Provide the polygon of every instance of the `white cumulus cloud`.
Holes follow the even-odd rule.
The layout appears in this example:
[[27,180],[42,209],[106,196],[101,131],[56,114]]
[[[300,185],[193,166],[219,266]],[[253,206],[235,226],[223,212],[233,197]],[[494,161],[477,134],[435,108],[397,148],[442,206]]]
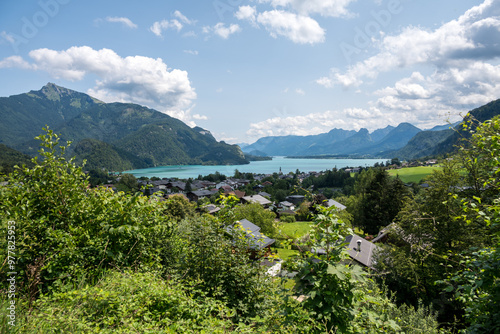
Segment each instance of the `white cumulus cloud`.
[[60,51],[47,49],[39,49],[31,51],[29,55],[32,61],[27,61],[18,56],[10,57],[0,61],[0,67],[14,67],[47,72],[54,78],[75,81],[82,80],[85,76],[94,75],[98,77],[95,86],[87,91],[88,94],[106,102],[129,102],[141,104],[171,114],[186,112],[190,110],[196,97],[196,93],[189,80],[187,72],[179,69],[170,69],[161,58],[152,58],[140,56],[134,56],[122,57],[110,49],[95,50],[87,46],[82,46]]
[[132,29],[136,29],[138,26],[134,23],[128,18],[124,17],[108,17],[105,19],[107,22],[114,23],[120,23],[127,27]]
[[[404,29],[401,34],[390,36],[385,36],[373,46],[379,47],[379,52],[363,61],[357,63],[349,67],[346,71],[342,71],[337,68],[332,69],[328,78],[332,84],[339,84],[346,87],[363,85],[365,79],[375,79],[381,73],[390,71],[399,68],[406,68],[416,65],[433,65],[439,68],[467,66],[468,63],[477,59],[494,59],[500,54],[500,44],[496,41],[500,40],[500,7],[497,0],[486,0],[480,5],[473,7],[457,19],[446,23],[434,30],[410,26]],[[329,82],[322,77],[317,82],[324,85]]]
[[218,23],[212,27],[211,26],[207,26],[203,27],[203,32],[206,34],[214,33],[216,35],[224,39],[227,39],[233,34],[241,31],[240,25],[236,24],[230,24],[230,25],[226,27],[224,23],[220,22]]
[[175,19],[162,19],[164,20],[154,22],[150,28],[150,31],[154,33],[156,36],[161,37],[163,36],[163,32],[170,29],[175,30],[179,32],[183,29],[184,25],[192,25],[197,22],[188,18],[179,11],[177,9],[172,15]]
[[183,28],[183,24],[176,19],[172,19],[174,20],[165,20],[154,22],[152,26],[150,27],[150,31],[154,33],[157,37],[162,37],[163,31],[170,29],[178,30],[176,31],[178,32]]
[[325,42],[325,31],[319,24],[319,23],[310,17],[280,10],[272,10],[259,13],[256,21],[267,29],[272,37],[276,38],[279,36],[283,36],[298,44],[313,44]]
[[262,3],[269,3],[275,7],[279,7],[290,8],[302,15],[319,14],[323,16],[335,17],[350,16],[352,15],[347,8],[351,3],[357,0],[258,0]]

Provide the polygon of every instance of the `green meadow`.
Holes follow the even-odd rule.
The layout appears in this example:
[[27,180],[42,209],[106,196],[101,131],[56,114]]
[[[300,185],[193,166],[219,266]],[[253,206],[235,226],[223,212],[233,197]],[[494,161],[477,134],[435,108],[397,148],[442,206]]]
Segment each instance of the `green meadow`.
[[403,182],[408,183],[415,182],[413,183],[418,183],[427,176],[431,174],[435,171],[441,170],[441,167],[437,166],[431,167],[423,166],[418,167],[413,167],[398,169],[391,170],[387,170],[391,176],[398,176]]

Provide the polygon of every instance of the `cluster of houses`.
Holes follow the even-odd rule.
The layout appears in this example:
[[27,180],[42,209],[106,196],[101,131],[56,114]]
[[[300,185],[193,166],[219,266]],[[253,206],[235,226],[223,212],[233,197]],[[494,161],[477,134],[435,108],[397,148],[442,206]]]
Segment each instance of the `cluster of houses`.
[[[181,195],[191,201],[198,201],[204,198],[208,198],[220,192],[233,195],[240,199],[241,203],[256,203],[267,209],[274,211],[280,216],[284,214],[295,215],[295,211],[306,198],[301,195],[290,195],[284,201],[275,203],[270,200],[271,195],[263,191],[265,187],[273,185],[270,181],[264,181],[253,188],[258,194],[248,196],[238,189],[251,183],[250,180],[234,178],[229,178],[220,182],[214,182],[203,180],[195,180],[190,183],[175,179],[166,179],[151,181],[139,181],[146,196],[162,191],[165,198]],[[384,240],[383,236],[370,241],[354,234],[347,237],[345,241],[348,253],[353,263],[372,268],[374,263],[373,256],[377,248],[375,243]],[[238,230],[244,231],[251,252],[257,251],[268,255],[272,252],[270,248],[276,241],[261,233],[259,227],[247,220],[243,219],[226,228],[228,233]],[[269,261],[265,256],[261,262],[269,267],[268,272],[273,275],[279,274],[281,270],[281,261]],[[214,204],[208,204],[202,208],[211,215],[217,213],[221,208]],[[331,199],[324,204],[328,207],[334,206],[338,210],[343,210],[347,207]],[[319,176],[323,173],[299,173],[300,180],[312,175]],[[267,175],[255,175],[253,180],[262,181]],[[325,254],[326,250],[316,248],[315,252],[319,255]],[[293,178],[293,175],[279,175],[280,178]],[[348,172],[360,172],[355,167]]]

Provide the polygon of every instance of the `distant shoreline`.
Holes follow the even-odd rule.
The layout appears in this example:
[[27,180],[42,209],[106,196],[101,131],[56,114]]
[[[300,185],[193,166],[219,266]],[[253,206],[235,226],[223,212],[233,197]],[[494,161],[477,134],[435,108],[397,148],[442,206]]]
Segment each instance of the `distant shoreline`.
[[286,156],[283,158],[292,159],[350,159],[354,160],[371,159],[392,159],[390,158],[379,157],[367,156],[353,156],[333,155],[321,155],[319,156]]

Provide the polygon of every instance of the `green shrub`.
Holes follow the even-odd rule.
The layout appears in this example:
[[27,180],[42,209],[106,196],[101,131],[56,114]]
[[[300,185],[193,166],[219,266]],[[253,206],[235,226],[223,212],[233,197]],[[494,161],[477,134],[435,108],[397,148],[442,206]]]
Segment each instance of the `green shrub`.
[[296,222],[296,219],[294,215],[288,214],[282,214],[280,217],[280,221],[284,223],[292,223]]
[[176,282],[163,280],[155,273],[110,272],[96,286],[88,286],[44,296],[37,300],[33,312],[26,321],[21,320],[16,329],[17,333],[153,333],[199,333],[206,332],[223,333],[230,332],[238,328],[231,322],[234,312],[222,303],[201,293]]

